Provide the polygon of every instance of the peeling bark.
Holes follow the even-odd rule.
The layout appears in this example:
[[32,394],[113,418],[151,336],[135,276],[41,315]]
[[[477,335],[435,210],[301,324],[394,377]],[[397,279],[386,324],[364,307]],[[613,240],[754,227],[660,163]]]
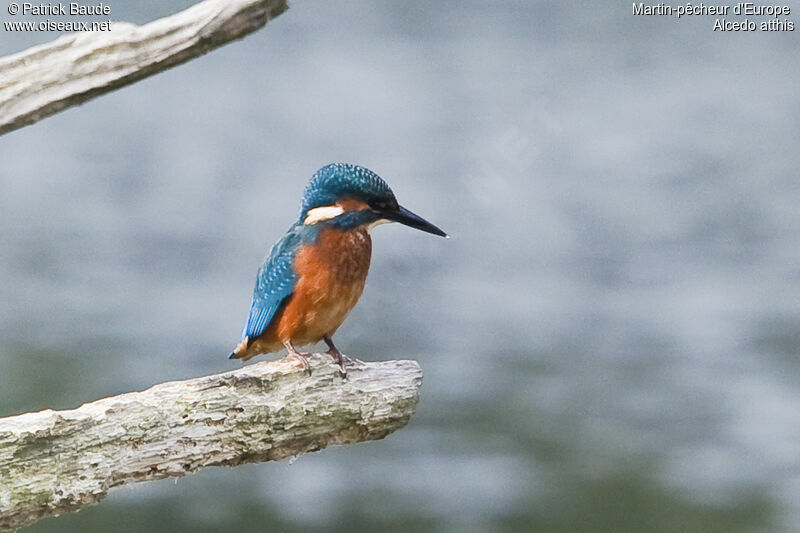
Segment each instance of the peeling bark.
[[69,107],[83,103],[95,97],[157,73],[204,54],[213,49],[255,31],[288,8],[285,0],[205,0],[181,12],[140,26],[123,22],[111,22],[111,30],[66,34],[53,41],[0,59],[0,135],[23,127]]
[[406,425],[415,410],[422,378],[421,368],[415,361],[391,361],[375,363],[349,361],[347,379],[343,379],[329,355],[314,354],[310,359],[314,374],[310,376],[292,359],[258,363],[227,373],[157,385],[147,390],[101,399],[72,410],[58,411],[48,410],[0,419],[0,529],[17,528],[45,517],[75,510],[103,499],[109,488],[127,483],[181,476],[207,466],[233,466],[244,463],[277,460],[334,445],[380,439]]

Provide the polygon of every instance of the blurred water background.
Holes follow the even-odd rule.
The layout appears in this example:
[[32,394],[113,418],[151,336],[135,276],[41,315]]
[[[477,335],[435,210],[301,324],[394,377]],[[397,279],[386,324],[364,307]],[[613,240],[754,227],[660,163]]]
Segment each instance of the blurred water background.
[[[633,17],[630,3],[541,1],[298,2],[263,30],[200,59],[0,138],[0,416],[48,408],[69,408],[95,398],[237,367],[226,359],[244,321],[256,269],[268,247],[295,220],[304,183],[317,168],[333,160],[368,165],[388,180],[401,202],[452,234],[449,242],[396,225],[375,229],[373,266],[363,298],[336,337],[340,348],[363,359],[414,358],[426,372],[418,412],[408,427],[384,441],[325,450],[287,462],[208,470],[188,478],[119,488],[99,506],[33,526],[26,531],[614,531],[800,531],[800,149],[800,108],[797,34],[712,32],[713,18]],[[193,0],[112,2],[112,19],[143,23],[190,5]],[[3,32],[0,55],[53,39],[54,34]]]

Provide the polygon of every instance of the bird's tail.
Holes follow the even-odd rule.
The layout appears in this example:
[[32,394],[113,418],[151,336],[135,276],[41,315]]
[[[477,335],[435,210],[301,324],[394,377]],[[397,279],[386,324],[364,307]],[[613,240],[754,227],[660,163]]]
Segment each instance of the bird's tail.
[[245,352],[249,345],[249,337],[245,337],[242,342],[238,344],[230,354],[228,358],[231,359],[238,359],[246,357]]

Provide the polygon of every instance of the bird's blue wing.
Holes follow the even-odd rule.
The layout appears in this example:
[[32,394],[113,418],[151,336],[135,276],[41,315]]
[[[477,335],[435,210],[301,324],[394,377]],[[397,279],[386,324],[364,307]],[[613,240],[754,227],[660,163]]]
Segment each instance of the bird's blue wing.
[[260,336],[267,328],[284,302],[293,292],[297,279],[293,264],[298,247],[302,244],[301,233],[293,228],[279,241],[271,249],[267,258],[259,269],[252,298],[249,316],[242,335],[243,339],[247,337],[251,340]]

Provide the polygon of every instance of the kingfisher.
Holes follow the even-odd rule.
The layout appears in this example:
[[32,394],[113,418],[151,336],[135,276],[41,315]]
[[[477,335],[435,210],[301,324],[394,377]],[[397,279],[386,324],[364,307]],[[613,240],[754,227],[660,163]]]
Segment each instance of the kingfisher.
[[384,180],[371,170],[354,164],[334,163],[323,167],[314,174],[305,188],[298,219],[271,248],[258,271],[247,321],[242,333],[242,339],[230,355],[231,359],[248,360],[256,355],[274,352],[285,347],[288,357],[297,359],[309,373],[308,353],[298,352],[297,347],[325,341],[329,353],[340,367],[342,375],[346,374],[346,361],[331,339],[362,294],[369,268],[372,248],[370,230],[383,223],[396,222],[439,236],[447,237],[446,232],[398,204],[393,192]]

